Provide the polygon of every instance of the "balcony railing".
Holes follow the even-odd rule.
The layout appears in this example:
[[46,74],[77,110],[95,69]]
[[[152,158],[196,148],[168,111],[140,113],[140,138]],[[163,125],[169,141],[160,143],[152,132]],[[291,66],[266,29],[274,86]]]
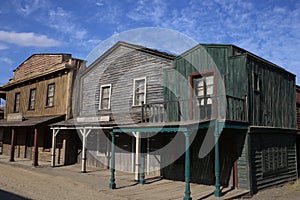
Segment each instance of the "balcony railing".
[[160,102],[145,104],[142,105],[142,122],[155,123],[167,122],[188,121],[204,121],[214,119],[220,119],[233,121],[246,122],[248,121],[248,114],[247,97],[241,98],[225,95],[227,96],[208,97],[204,98],[184,99],[178,99],[174,101]]

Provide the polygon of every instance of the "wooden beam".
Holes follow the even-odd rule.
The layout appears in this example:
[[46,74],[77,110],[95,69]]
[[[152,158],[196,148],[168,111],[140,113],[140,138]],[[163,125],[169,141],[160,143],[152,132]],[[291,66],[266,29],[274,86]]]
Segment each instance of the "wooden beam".
[[185,195],[183,199],[184,200],[192,200],[191,196],[190,185],[190,134],[192,133],[188,132],[184,132],[185,136]]
[[51,130],[53,131],[52,134],[52,148],[51,163],[51,167],[55,167],[55,160],[56,144],[56,137],[59,131],[59,129],[55,130],[56,129]]
[[140,161],[141,145],[141,134],[140,132],[136,132],[136,152],[135,167],[135,181],[138,182],[139,182],[140,165]]
[[34,128],[34,148],[33,161],[32,165],[34,166],[38,166],[38,132],[37,128]]
[[115,179],[115,136],[113,132],[110,132],[111,138],[112,136],[111,152],[111,161],[110,166],[111,174],[109,187],[110,189],[114,189],[116,188]]
[[14,160],[15,148],[15,130],[16,129],[12,128],[11,137],[11,147],[10,156],[10,160],[8,161],[13,162],[16,160]]

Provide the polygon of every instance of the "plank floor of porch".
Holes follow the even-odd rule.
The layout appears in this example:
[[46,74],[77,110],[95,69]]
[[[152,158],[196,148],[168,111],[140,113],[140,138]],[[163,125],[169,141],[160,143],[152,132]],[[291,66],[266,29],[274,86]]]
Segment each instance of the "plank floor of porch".
[[[121,172],[116,172],[116,180],[117,188],[114,190],[104,190],[105,193],[110,194],[114,197],[118,197],[126,199],[157,199],[168,200],[183,199],[184,195],[185,186],[185,182],[179,181],[175,181],[163,179],[159,177],[152,177],[146,178],[146,185],[141,185],[132,181],[134,176],[133,174]],[[217,198],[214,196],[214,192],[215,186],[210,186],[204,185],[191,183],[191,195],[192,199],[196,200],[207,199],[235,199],[242,196],[250,192],[247,190],[227,188],[222,188],[223,197]]]

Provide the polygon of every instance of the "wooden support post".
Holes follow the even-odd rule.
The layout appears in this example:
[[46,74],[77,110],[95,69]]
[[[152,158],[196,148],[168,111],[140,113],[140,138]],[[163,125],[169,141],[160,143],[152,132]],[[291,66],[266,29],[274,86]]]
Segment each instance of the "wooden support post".
[[36,167],[37,165],[38,167],[38,133],[37,128],[34,128],[34,148],[33,161],[32,165]]
[[220,137],[218,122],[216,119],[215,124],[215,128],[214,132],[215,140],[215,189],[214,193],[215,197],[221,197],[222,193],[220,187],[220,168],[219,151],[219,135]]
[[140,134],[141,134],[140,132],[136,132],[136,152],[135,167],[135,181],[138,182],[139,182],[140,166],[140,160],[141,144],[141,139]]
[[183,199],[184,200],[192,200],[192,198],[190,196],[191,193],[190,188],[190,132],[185,132],[185,164],[185,195]]
[[144,173],[145,167],[145,158],[144,153],[145,155],[144,146],[145,148],[144,144],[145,146],[144,142],[145,144],[145,139],[141,139],[141,149],[143,149],[143,152],[140,153],[140,175],[139,179],[140,177],[139,183],[143,185],[145,184],[145,171]]
[[86,129],[84,128],[82,135],[83,136],[82,143],[82,167],[81,171],[82,173],[86,173],[86,137],[87,137],[86,133]]
[[115,136],[113,132],[110,132],[111,138],[112,136],[111,151],[111,159],[110,166],[111,174],[109,187],[110,189],[114,189],[116,188],[115,179]]
[[16,129],[12,128],[11,137],[11,147],[10,156],[10,160],[8,161],[13,162],[16,160],[14,160],[15,148],[15,130]]
[[55,161],[56,145],[56,138],[58,131],[59,133],[59,128],[58,130],[53,129],[52,136],[52,154],[51,163],[51,167],[55,167]]

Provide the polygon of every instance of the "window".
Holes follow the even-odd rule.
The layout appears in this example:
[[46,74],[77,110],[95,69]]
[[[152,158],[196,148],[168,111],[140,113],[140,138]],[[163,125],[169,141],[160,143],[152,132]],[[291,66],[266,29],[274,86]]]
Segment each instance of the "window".
[[16,93],[15,96],[14,108],[14,112],[16,112],[16,113],[20,111],[20,93]]
[[47,92],[47,96],[46,105],[47,107],[51,107],[54,106],[54,96],[55,84],[49,84],[48,87]]
[[106,84],[108,85],[102,85],[100,88],[100,95],[99,110],[101,110],[110,109],[110,105],[111,91],[111,84]]
[[207,119],[211,118],[213,106],[214,90],[214,77],[211,73],[209,74],[194,77],[193,80],[194,94],[196,98],[196,103],[200,110],[200,115],[199,117],[197,113],[194,117],[202,119]]
[[194,78],[194,86],[195,94],[197,98],[200,98],[200,105],[211,104],[212,104],[212,98],[211,98],[214,94],[214,77],[212,76],[206,76],[202,77]]
[[133,106],[139,106],[143,104],[141,103],[146,103],[146,78],[141,78],[139,79],[134,79],[133,97]]
[[273,174],[279,171],[283,171],[287,169],[288,167],[288,162],[287,147],[271,147],[263,150],[263,176],[265,176]]
[[35,109],[35,105],[36,93],[36,89],[35,88],[30,90],[29,103],[28,109],[30,110],[34,110]]
[[254,74],[254,91],[259,92],[260,92],[260,88],[261,90],[260,85],[260,78],[258,74]]

